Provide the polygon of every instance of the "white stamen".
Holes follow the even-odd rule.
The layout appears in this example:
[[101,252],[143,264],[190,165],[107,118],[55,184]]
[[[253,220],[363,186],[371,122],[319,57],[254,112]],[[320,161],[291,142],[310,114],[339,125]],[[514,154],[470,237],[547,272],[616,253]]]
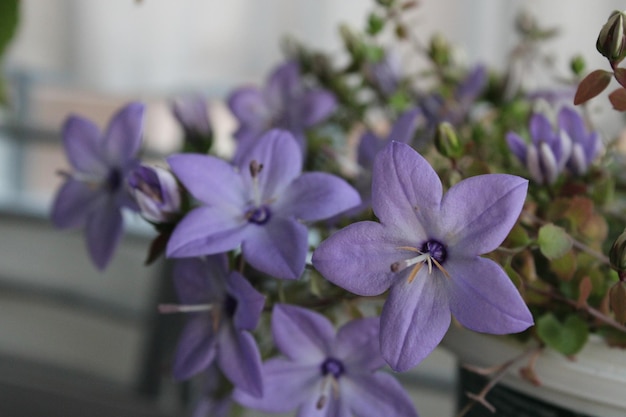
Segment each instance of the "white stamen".
[[160,313],[185,313],[196,312],[211,311],[215,306],[211,304],[187,305],[167,304],[161,304],[157,306]]

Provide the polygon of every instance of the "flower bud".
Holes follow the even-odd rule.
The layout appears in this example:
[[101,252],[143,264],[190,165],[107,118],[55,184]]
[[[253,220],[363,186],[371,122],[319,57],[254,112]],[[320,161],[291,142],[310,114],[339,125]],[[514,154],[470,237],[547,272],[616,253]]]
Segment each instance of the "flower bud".
[[619,281],[610,288],[609,293],[609,303],[617,321],[622,324],[626,323],[626,281]]
[[626,55],[626,39],[625,35],[626,29],[624,16],[624,12],[617,11],[613,11],[607,21],[602,28],[598,37],[596,45],[597,50],[611,62],[616,63],[620,62]]
[[171,104],[172,113],[184,131],[186,148],[191,151],[206,153],[212,145],[213,134],[211,125],[209,120],[206,101],[203,97],[197,96],[188,97],[175,99]]
[[149,221],[157,223],[164,223],[172,221],[175,216],[179,213],[181,204],[181,197],[179,188],[176,180],[172,173],[162,168],[142,165],[132,171],[128,177],[128,183],[132,194],[141,211],[142,216]]
[[444,156],[450,158],[459,158],[462,154],[463,148],[459,141],[455,130],[452,124],[448,122],[443,122],[438,125],[435,137],[435,146],[439,153]]
[[449,64],[451,59],[451,48],[449,44],[445,38],[440,34],[436,34],[432,36],[429,49],[428,54],[431,60],[436,64],[440,66],[445,66]]
[[611,267],[621,275],[626,273],[626,228],[618,237],[614,242],[609,252],[609,258]]

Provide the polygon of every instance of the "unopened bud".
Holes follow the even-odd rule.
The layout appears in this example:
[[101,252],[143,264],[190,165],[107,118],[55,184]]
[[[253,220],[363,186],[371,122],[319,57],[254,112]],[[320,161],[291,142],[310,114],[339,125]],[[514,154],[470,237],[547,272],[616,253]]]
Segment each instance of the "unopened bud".
[[578,56],[573,57],[570,62],[570,67],[573,73],[578,76],[582,75],[585,69],[586,65],[584,58],[580,55],[576,55]]
[[615,316],[615,320],[622,324],[626,323],[626,281],[619,281],[610,288],[609,293],[609,303],[612,310]]
[[618,237],[614,242],[609,252],[609,258],[611,267],[621,276],[626,273],[626,228]]
[[607,21],[602,28],[599,34],[596,45],[597,50],[612,63],[617,63],[626,57],[626,39],[625,35],[626,29],[625,16],[624,12],[617,11],[613,11]]
[[450,45],[447,41],[441,34],[436,34],[432,36],[429,49],[428,54],[432,61],[436,64],[442,66],[449,64],[451,55]]
[[435,138],[435,146],[439,153],[444,156],[450,158],[459,158],[462,154],[463,148],[459,141],[455,130],[452,124],[448,122],[441,122],[438,126]]

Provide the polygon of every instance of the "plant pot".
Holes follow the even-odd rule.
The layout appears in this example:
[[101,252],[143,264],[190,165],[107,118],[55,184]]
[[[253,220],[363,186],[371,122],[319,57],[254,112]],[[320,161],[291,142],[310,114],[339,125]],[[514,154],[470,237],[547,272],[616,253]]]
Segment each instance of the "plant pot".
[[[534,369],[540,383],[538,387],[521,376],[520,369],[528,365],[528,358],[518,361],[507,370],[501,382],[485,397],[496,409],[496,417],[626,417],[626,350],[607,346],[599,337],[592,336],[582,351],[570,359],[550,349],[545,349],[538,355]],[[466,364],[481,367],[488,367],[500,365],[520,355],[530,347],[509,337],[480,334],[453,325],[441,344],[458,357],[460,365]],[[478,393],[485,385],[488,379],[460,367],[458,391],[460,410],[468,400],[465,392]],[[465,417],[494,416],[491,412],[477,403]]]

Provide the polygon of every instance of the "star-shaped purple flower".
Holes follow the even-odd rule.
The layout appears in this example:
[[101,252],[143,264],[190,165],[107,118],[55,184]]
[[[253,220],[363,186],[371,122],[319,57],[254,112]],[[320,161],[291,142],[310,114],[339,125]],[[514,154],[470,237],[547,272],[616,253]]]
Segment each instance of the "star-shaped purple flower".
[[376,371],[384,365],[377,340],[379,321],[376,317],[350,321],[336,332],[329,320],[319,314],[301,307],[281,304],[275,306],[272,317],[272,331],[275,344],[285,357],[271,359],[263,364],[264,394],[261,398],[254,398],[236,389],[234,395],[235,400],[247,407],[269,412],[284,413],[298,408],[298,417],[346,417],[350,416],[369,417],[391,416],[398,417],[418,417],[409,397],[397,380],[387,373]]
[[173,272],[174,282],[181,305],[164,304],[159,306],[162,313],[188,312],[193,314],[181,334],[175,358],[173,373],[176,379],[185,380],[206,369],[215,361],[223,373],[234,385],[253,396],[262,396],[263,390],[260,353],[254,339],[250,332],[256,328],[265,302],[264,296],[257,292],[243,276],[235,271],[228,272],[226,256],[222,254],[204,258],[191,258],[179,260],[175,263]]
[[168,243],[167,254],[172,257],[185,257],[219,253],[235,249],[241,245],[245,260],[259,270],[277,278],[296,279],[303,273],[308,247],[306,222],[313,222],[329,218],[355,206],[361,202],[356,190],[341,178],[323,172],[309,172],[302,174],[302,154],[291,134],[280,130],[271,130],[260,138],[236,167],[218,158],[204,155],[182,154],[169,157],[168,161],[175,174],[192,195],[203,204],[186,215],[174,231]]
[[243,87],[233,92],[228,100],[228,105],[239,122],[239,126],[234,136],[238,139],[238,147],[237,156],[241,152],[245,153],[261,134],[272,128],[280,128],[290,131],[297,140],[302,150],[306,149],[304,134],[305,130],[325,120],[335,109],[337,105],[335,96],[329,91],[319,88],[312,88],[305,85],[302,79],[298,62],[290,61],[281,65],[272,72],[265,88],[261,89],[254,87]]
[[553,184],[565,167],[570,157],[572,149],[572,139],[561,130],[555,131],[549,119],[541,113],[536,113],[531,116],[529,124],[531,143],[526,143],[523,138],[514,132],[507,133],[506,138],[509,147],[515,156],[524,164],[533,180],[540,184]]
[[468,178],[455,185],[444,196],[440,179],[428,162],[408,145],[392,141],[376,158],[373,172],[372,207],[380,223],[368,221],[355,223],[339,231],[323,242],[313,254],[313,265],[330,281],[356,294],[367,296],[379,295],[390,289],[382,311],[380,340],[383,357],[395,371],[403,371],[415,366],[437,346],[449,327],[452,313],[463,326],[476,331],[498,334],[520,332],[533,324],[532,316],[514,285],[499,265],[479,255],[492,251],[503,241],[519,216],[526,196],[527,180],[511,175],[491,174]]
[[106,131],[102,134],[97,126],[87,119],[77,116],[69,116],[62,129],[63,145],[73,172],[65,173],[67,179],[58,192],[53,203],[51,218],[54,225],[61,228],[84,227],[88,252],[93,263],[100,269],[104,269],[108,264],[123,232],[123,220],[121,210],[124,206],[137,211],[136,205],[126,187],[126,175],[139,163],[136,157],[141,145],[144,105],[137,103],[131,103],[117,112],[111,120]]

